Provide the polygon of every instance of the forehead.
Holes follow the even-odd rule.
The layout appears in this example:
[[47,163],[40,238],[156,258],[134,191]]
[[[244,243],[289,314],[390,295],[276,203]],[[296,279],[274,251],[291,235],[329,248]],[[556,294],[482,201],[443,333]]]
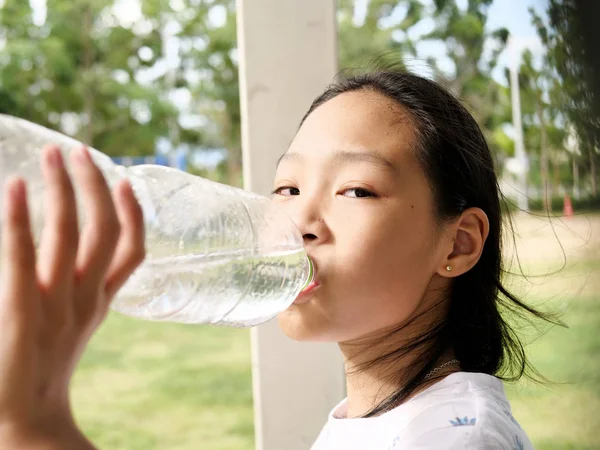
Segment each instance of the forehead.
[[289,151],[309,156],[327,157],[340,151],[365,151],[376,152],[393,164],[400,163],[411,157],[413,145],[416,137],[410,117],[402,106],[380,94],[368,91],[355,91],[341,94],[318,107],[307,117],[293,141]]

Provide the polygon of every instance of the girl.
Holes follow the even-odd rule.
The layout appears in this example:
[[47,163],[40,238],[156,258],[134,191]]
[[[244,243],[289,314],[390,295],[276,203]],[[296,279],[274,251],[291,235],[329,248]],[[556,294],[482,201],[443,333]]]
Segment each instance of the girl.
[[[499,377],[517,380],[529,367],[521,344],[499,311],[501,307],[545,317],[513,297],[501,284],[501,204],[492,156],[476,121],[458,101],[434,82],[407,73],[381,71],[351,77],[330,86],[312,105],[290,147],[278,164],[273,199],[294,218],[304,237],[306,248],[316,267],[316,280],[279,319],[282,329],[294,340],[337,341],[345,359],[348,397],[333,410],[312,450],[465,449],[531,449],[531,442],[513,417]],[[144,257],[143,217],[128,184],[118,185],[112,198],[102,177],[84,149],[74,153],[75,182],[81,184],[90,221],[78,240],[73,188],[57,149],[47,148],[43,164],[49,206],[46,228],[37,260],[30,235],[24,182],[15,179],[7,184],[4,205],[2,292],[0,311],[0,441],[10,449],[93,449],[74,423],[68,400],[69,379],[88,339],[105,316],[111,299]]]

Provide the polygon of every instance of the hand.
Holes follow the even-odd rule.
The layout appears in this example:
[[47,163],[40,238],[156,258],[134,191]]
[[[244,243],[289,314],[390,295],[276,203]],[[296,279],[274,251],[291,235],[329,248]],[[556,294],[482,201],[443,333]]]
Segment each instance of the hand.
[[87,219],[86,225],[79,236],[74,189],[57,147],[46,147],[43,152],[42,165],[45,187],[45,219],[39,251],[37,258],[31,232],[27,204],[25,183],[20,179],[12,179],[5,185],[1,252],[2,266],[0,293],[0,448],[39,449],[88,449],[93,448],[78,430],[72,415],[69,398],[69,385],[74,370],[91,336],[107,314],[111,299],[145,257],[143,216],[129,183],[123,181],[115,187],[112,195],[100,171],[94,164],[88,151],[84,148],[73,150],[71,157],[75,181],[80,189]]

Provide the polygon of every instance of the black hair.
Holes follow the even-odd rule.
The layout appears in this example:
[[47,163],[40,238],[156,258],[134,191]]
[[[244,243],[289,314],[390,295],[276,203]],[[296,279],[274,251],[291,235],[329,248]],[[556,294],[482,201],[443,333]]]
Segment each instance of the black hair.
[[[363,417],[372,417],[393,408],[407,399],[426,381],[427,375],[450,349],[459,361],[462,371],[486,373],[512,382],[525,375],[538,374],[529,363],[521,341],[502,312],[506,310],[526,318],[537,318],[556,323],[550,315],[528,306],[507,290],[502,281],[502,196],[499,188],[492,155],[481,130],[473,117],[460,101],[434,81],[401,70],[379,70],[345,77],[332,84],[312,104],[303,120],[321,105],[343,93],[359,91],[376,93],[396,102],[414,128],[417,136],[414,151],[432,189],[438,224],[459,217],[467,208],[476,207],[485,212],[489,220],[489,234],[478,262],[471,270],[453,279],[450,291],[445,298],[447,311],[441,322],[432,324],[429,330],[401,348],[393,350],[359,367],[364,369],[391,362],[404,355],[418,353],[417,366],[409,368],[402,374],[402,388],[371,410]],[[390,333],[392,335],[405,329],[405,324]]]

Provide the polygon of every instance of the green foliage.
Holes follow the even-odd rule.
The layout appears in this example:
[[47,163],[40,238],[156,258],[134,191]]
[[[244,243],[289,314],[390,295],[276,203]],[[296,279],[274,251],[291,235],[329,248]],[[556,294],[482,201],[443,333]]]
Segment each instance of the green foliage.
[[[1,8],[0,35],[6,40],[0,64],[0,112],[18,116],[63,131],[70,131],[77,138],[111,155],[135,155],[154,154],[157,137],[169,135],[168,124],[176,124],[180,112],[163,94],[167,87],[161,78],[141,85],[136,79],[142,70],[155,64],[161,55],[162,43],[157,17],[148,16],[141,18],[151,27],[142,33],[135,33],[132,27],[120,23],[113,12],[114,0],[48,0],[45,24],[34,24],[31,19],[31,10],[26,2],[10,0]],[[72,130],[62,128],[66,117],[72,117]],[[151,53],[151,58],[141,56],[142,52]]]
[[[234,0],[187,0],[180,2],[180,7],[175,11],[169,11],[168,2],[161,0],[154,0],[150,2],[144,2],[144,9],[153,14],[161,14],[165,17],[178,23],[180,29],[176,34],[179,44],[179,56],[182,62],[175,75],[175,87],[189,89],[192,97],[191,114],[200,117],[209,122],[197,142],[210,147],[223,147],[228,151],[227,174],[225,181],[233,185],[241,185],[241,124],[236,35],[236,9]],[[223,23],[216,23],[210,20],[211,14],[218,12],[225,17]],[[188,128],[179,130],[180,138],[185,139],[194,132]]]
[[[198,110],[203,112],[218,126],[218,134],[222,144],[228,150],[228,180],[230,184],[241,185],[241,167],[242,163],[241,148],[241,120],[236,39],[236,17],[235,0],[216,0],[209,3],[211,8],[220,8],[225,13],[225,20],[222,26],[215,27],[206,20],[206,15],[200,10],[196,12],[196,20],[191,21],[197,26],[191,28],[186,27],[179,37],[186,42],[190,42],[189,52],[183,54],[191,68],[195,71],[209,75],[192,88]],[[202,47],[194,46],[193,42],[203,30],[206,37],[206,42]]]
[[564,122],[571,125],[579,143],[578,162],[583,176],[587,176],[591,183],[593,194],[597,193],[597,167],[600,163],[600,118],[595,108],[596,96],[600,95],[592,90],[594,74],[585,57],[586,48],[577,9],[574,0],[549,0],[548,12],[549,21],[547,24],[530,8],[533,24],[536,28],[540,38],[546,48],[546,66],[551,73],[553,78],[549,92],[552,105],[551,110],[563,118],[563,130],[565,126]]
[[[510,91],[492,78],[492,71],[496,67],[499,55],[504,51],[508,37],[508,30],[502,28],[489,31],[486,28],[489,7],[492,0],[470,0],[466,9],[461,10],[454,1],[435,1],[434,18],[436,25],[434,30],[423,37],[424,40],[442,42],[446,48],[446,55],[453,63],[455,73],[449,74],[442,73],[435,61],[431,62],[437,79],[445,84],[461,99],[465,102],[482,128],[493,151],[498,154],[504,155],[509,148],[497,139],[496,129],[511,121],[510,108]],[[491,43],[492,53],[488,56],[484,54],[485,43]]]
[[[576,199],[571,196],[570,198],[573,208],[575,214],[583,214],[591,212],[600,212],[600,198],[591,196]],[[552,214],[561,215],[563,214],[564,202],[564,196],[553,196],[548,199],[549,201],[550,210]],[[528,203],[530,211],[543,214],[545,210],[544,199],[542,198],[530,198]],[[517,204],[511,200],[504,199],[502,202],[502,209],[504,213],[519,211]]]
[[[111,155],[140,155],[154,153],[157,139],[166,138],[175,146],[183,144],[193,148],[220,147],[227,149],[229,159],[218,171],[218,179],[237,185],[241,183],[241,127],[236,36],[236,9],[234,0],[146,0],[141,2],[141,17],[126,23],[120,21],[113,8],[118,0],[47,0],[48,11],[45,24],[33,23],[29,1],[5,0],[0,10],[0,41],[4,42],[0,57],[0,111],[64,131],[70,117],[76,137]],[[442,73],[435,61],[429,61],[434,78],[446,85],[465,102],[481,126],[498,162],[514,154],[514,145],[504,131],[504,126],[512,121],[510,89],[494,80],[491,75],[509,38],[508,29],[488,29],[488,12],[493,0],[470,0],[460,9],[455,0],[368,0],[364,16],[357,17],[358,0],[338,0],[339,59],[341,68],[362,68],[386,55],[386,62],[401,67],[421,58],[417,51],[417,39],[441,42],[454,66],[453,74]],[[546,24],[532,12],[533,21],[547,50],[544,66],[535,68],[531,54],[524,54],[520,77],[524,132],[527,151],[532,155],[547,155],[548,174],[568,158],[575,158],[583,181],[594,180],[594,168],[600,156],[590,144],[596,122],[593,115],[584,113],[590,102],[590,89],[585,89],[579,80],[590,76],[577,58],[582,46],[572,14],[572,0],[551,0],[549,8],[550,21]],[[168,72],[164,66],[164,33],[167,28],[177,37],[179,65]],[[568,125],[572,125],[581,142],[579,156],[564,157]],[[188,111],[181,111],[172,101],[170,94],[175,88],[189,92],[192,100]],[[435,26],[429,34],[416,38],[412,28],[426,18],[432,18]],[[199,118],[191,125],[183,126],[182,115]],[[564,182],[549,176],[548,184]],[[532,175],[531,180],[541,180],[540,173]],[[216,24],[214,15],[225,19]]]
[[[414,44],[406,33],[409,29],[421,20],[424,8],[422,3],[418,0],[406,0],[401,2],[390,0],[372,0],[367,3],[367,8],[363,21],[355,21],[355,10],[358,3],[354,0],[343,0],[338,3],[339,62],[342,69],[362,68],[384,55],[391,56],[396,67],[401,67],[405,59],[416,54]],[[403,8],[405,10],[404,14],[399,14]]]
[[514,140],[508,136],[506,134],[502,129],[496,128],[493,132],[491,136],[491,141],[490,143],[494,148],[501,149],[501,152],[507,156],[513,157],[515,153],[514,144]]
[[[585,213],[593,211],[600,212],[600,198],[596,197],[588,197],[584,198],[578,199],[571,198],[571,202],[575,213]],[[564,197],[552,197],[550,200],[551,206],[551,210],[560,215],[563,211],[564,203]],[[531,199],[529,202],[529,206],[532,211],[544,211],[543,199]]]

